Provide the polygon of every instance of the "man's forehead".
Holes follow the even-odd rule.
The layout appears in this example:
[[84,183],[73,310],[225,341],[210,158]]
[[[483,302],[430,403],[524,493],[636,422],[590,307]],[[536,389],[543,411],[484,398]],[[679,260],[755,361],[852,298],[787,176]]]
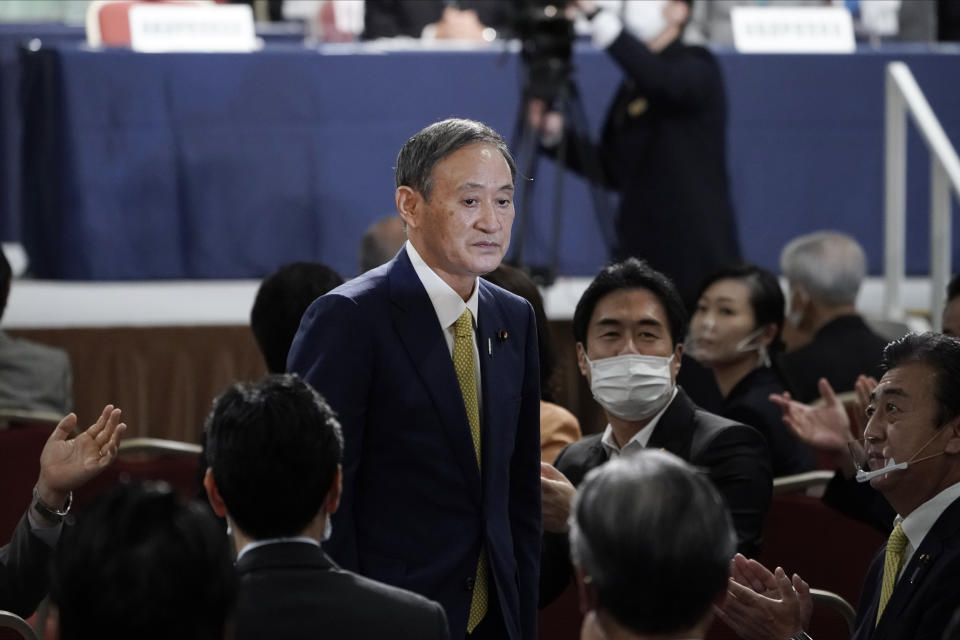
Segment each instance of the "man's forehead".
[[647,289],[639,288],[623,289],[613,291],[599,299],[591,317],[591,324],[595,324],[611,322],[630,323],[644,323],[655,322],[661,325],[666,325],[666,312],[658,297]]
[[908,362],[892,368],[884,374],[875,390],[871,394],[871,398],[879,398],[887,396],[922,397],[931,389],[935,373],[933,369],[924,363],[920,362]]

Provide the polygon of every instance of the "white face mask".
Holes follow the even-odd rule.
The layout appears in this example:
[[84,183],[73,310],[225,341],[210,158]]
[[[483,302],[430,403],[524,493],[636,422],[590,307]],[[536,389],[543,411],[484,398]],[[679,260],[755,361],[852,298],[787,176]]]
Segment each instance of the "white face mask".
[[649,42],[666,30],[668,24],[664,16],[664,9],[667,4],[667,0],[644,0],[626,2],[624,6],[624,13],[623,17],[626,29],[643,42]]
[[626,354],[592,361],[584,356],[590,368],[591,390],[595,399],[605,410],[621,419],[629,421],[641,421],[654,415],[670,401],[674,387],[670,369],[674,356],[666,357]]

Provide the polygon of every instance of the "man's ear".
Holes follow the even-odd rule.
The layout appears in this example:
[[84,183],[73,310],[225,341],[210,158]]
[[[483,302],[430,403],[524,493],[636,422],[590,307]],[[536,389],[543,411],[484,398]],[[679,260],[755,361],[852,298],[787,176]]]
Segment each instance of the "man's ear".
[[584,615],[597,608],[597,604],[595,590],[592,585],[592,581],[590,577],[586,575],[580,567],[575,566],[575,577],[581,614]]
[[203,479],[203,485],[207,494],[209,502],[215,514],[220,517],[227,517],[227,508],[220,494],[214,479],[212,469],[208,467]]
[[956,454],[960,453],[960,416],[958,416],[946,423],[943,428],[945,429],[949,429],[951,433],[944,447],[944,452],[950,454]]
[[418,228],[420,223],[420,213],[422,209],[423,197],[419,192],[407,186],[399,186],[395,192],[395,201],[397,210],[406,225],[408,236],[410,231]]
[[332,515],[338,509],[340,500],[342,493],[342,465],[338,464],[336,472],[333,481],[324,501],[324,509],[328,515]]
[[578,367],[582,375],[586,378],[589,383],[590,379],[589,370],[589,365],[583,343],[577,341],[576,346],[576,350]]
[[672,383],[675,385],[682,362],[682,358],[684,351],[684,347],[682,342],[678,342],[674,349],[674,358],[670,364],[670,371]]

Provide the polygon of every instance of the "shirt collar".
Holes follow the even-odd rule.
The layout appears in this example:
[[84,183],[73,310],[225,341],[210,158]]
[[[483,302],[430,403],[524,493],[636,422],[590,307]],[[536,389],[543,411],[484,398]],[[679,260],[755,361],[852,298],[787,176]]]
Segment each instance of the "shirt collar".
[[426,263],[409,240],[405,244],[407,254],[418,277],[423,285],[434,308],[441,326],[445,329],[451,326],[462,314],[465,309],[469,308],[474,319],[474,323],[478,323],[478,278],[475,280],[471,296],[466,302],[444,281]]
[[608,424],[601,438],[601,442],[604,448],[611,457],[614,457],[638,448],[646,448],[652,433],[663,415],[672,403],[678,393],[678,389],[675,385],[669,402],[651,419],[649,423],[642,428],[621,448],[618,447],[613,433],[612,425]]
[[248,552],[257,548],[272,544],[287,543],[293,542],[311,544],[320,548],[320,543],[316,540],[312,538],[303,536],[296,536],[294,537],[286,537],[270,538],[253,541],[245,546],[239,552],[236,559],[238,561]]
[[960,497],[960,482],[945,489],[929,500],[925,502],[915,509],[905,518],[898,515],[895,522],[899,521],[903,531],[906,535],[913,550],[918,549],[924,538],[948,506]]

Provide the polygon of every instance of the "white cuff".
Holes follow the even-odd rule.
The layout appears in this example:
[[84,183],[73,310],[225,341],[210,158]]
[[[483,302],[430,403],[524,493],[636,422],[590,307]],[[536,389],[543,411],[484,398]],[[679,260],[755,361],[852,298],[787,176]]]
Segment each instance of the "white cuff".
[[623,28],[623,24],[618,16],[611,12],[602,10],[590,21],[592,29],[592,40],[594,45],[599,48],[605,49],[611,45],[620,34]]

